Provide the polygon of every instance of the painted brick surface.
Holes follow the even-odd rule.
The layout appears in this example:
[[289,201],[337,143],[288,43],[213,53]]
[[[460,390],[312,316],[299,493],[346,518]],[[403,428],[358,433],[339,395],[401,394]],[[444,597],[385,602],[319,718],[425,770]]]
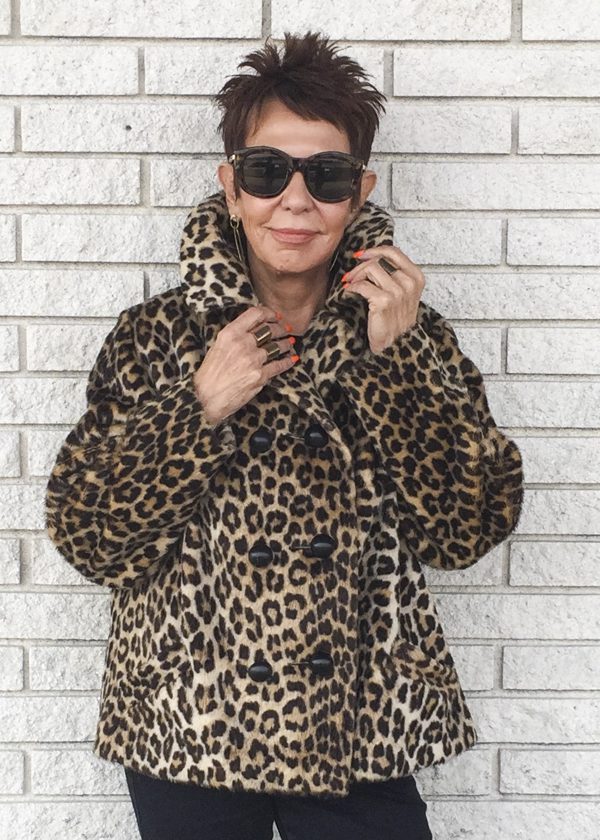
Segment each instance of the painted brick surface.
[[482,371],[493,416],[517,441],[524,458],[526,488],[521,523],[510,539],[468,570],[447,573],[424,567],[482,742],[461,757],[417,774],[435,840],[597,840],[600,821],[600,518],[598,410],[600,403],[600,106],[600,3],[588,0],[389,0],[366,7],[355,0],[323,2],[183,0],[173,5],[153,0],[0,0],[0,478],[0,836],[18,840],[136,840],[138,831],[121,766],[98,759],[91,753],[110,617],[110,593],[77,574],[50,545],[43,528],[43,492],[59,446],[84,409],[86,378],[101,344],[121,310],[177,284],[180,228],[191,206],[219,187],[215,169],[224,156],[212,97],[246,53],[260,46],[266,36],[318,28],[341,42],[388,98],[370,163],[379,178],[371,199],[387,208],[395,221],[395,244],[425,271],[425,300],[451,320],[461,345]]

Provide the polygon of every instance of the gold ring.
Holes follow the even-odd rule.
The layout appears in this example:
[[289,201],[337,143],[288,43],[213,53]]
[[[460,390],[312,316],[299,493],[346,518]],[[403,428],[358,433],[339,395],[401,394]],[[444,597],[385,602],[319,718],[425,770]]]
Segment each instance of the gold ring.
[[400,269],[384,257],[380,257],[377,261],[386,272],[391,275],[394,272],[400,270]]
[[262,346],[272,339],[273,336],[269,325],[265,323],[257,330],[253,331],[256,341],[258,347]]
[[279,345],[274,341],[265,345],[264,349],[267,351],[267,355],[266,364],[274,360],[279,357],[281,351]]

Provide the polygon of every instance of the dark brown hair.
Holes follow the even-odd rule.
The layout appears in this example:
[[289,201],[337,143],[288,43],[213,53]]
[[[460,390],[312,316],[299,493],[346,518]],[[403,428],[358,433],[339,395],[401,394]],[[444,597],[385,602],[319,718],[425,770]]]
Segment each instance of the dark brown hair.
[[[254,118],[258,124],[264,103],[277,99],[302,118],[327,120],[348,135],[351,153],[368,165],[375,131],[379,128],[379,110],[385,111],[385,96],[369,82],[365,81],[367,74],[358,62],[346,55],[335,55],[341,47],[319,32],[308,31],[304,36],[294,36],[288,32],[284,33],[283,56],[279,55],[276,46],[270,43],[271,35],[266,40],[263,49],[249,53],[237,66],[254,69],[256,74],[239,74],[230,76],[214,99],[223,112],[218,128],[222,135],[227,158],[236,149],[243,147]],[[358,189],[352,198],[352,207],[356,206]]]

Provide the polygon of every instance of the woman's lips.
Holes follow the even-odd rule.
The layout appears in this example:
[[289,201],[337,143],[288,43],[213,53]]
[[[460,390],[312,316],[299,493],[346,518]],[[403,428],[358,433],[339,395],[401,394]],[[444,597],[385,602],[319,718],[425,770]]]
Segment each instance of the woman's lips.
[[308,233],[294,233],[276,230],[277,229],[270,229],[272,234],[278,241],[290,243],[302,243],[308,241],[316,235],[316,232]]

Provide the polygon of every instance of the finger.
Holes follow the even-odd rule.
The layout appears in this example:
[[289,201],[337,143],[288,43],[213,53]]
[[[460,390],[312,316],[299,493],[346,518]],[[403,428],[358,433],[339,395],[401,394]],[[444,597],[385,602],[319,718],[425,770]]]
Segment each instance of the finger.
[[362,260],[366,260],[383,256],[407,274],[417,280],[421,279],[422,275],[421,269],[402,251],[398,247],[391,245],[383,245],[364,250],[363,254],[356,259]]
[[264,323],[268,323],[274,325],[280,323],[275,311],[269,307],[259,304],[260,305],[250,306],[229,323],[239,332],[246,332],[251,331]]
[[356,272],[350,279],[346,288],[353,288],[357,282],[365,279],[375,285],[393,295],[397,293],[399,285],[404,288],[410,288],[415,282],[413,278],[399,270],[391,274],[376,260],[371,260],[360,267],[361,270]]
[[294,354],[287,354],[280,359],[276,359],[263,365],[263,373],[266,378],[265,381],[287,370],[295,364],[297,363]]

